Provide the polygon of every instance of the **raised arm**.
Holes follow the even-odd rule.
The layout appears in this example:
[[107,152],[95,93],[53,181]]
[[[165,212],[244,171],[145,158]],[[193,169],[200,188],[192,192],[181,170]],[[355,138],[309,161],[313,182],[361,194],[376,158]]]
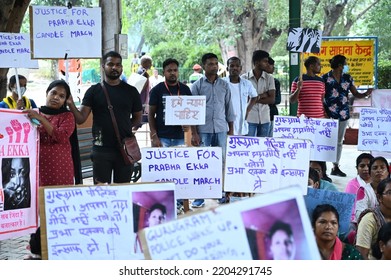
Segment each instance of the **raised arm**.
[[79,110],[74,103],[72,96],[73,95],[70,95],[66,102],[70,110],[73,114],[75,118],[77,124],[82,124],[86,121],[88,117],[91,112],[91,107],[86,106],[82,105],[81,105]]

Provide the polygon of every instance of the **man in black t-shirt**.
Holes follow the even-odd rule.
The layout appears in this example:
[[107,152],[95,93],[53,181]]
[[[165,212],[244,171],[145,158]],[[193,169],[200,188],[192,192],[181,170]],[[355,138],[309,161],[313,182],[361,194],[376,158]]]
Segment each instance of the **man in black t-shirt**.
[[[93,171],[93,175],[94,183],[111,183],[112,177],[114,183],[125,183],[130,182],[132,170],[132,165],[126,165],[120,151],[119,143],[116,136],[106,98],[103,90],[101,84],[97,84],[90,87],[85,94],[80,109],[77,109],[71,97],[67,101],[68,106],[74,115],[77,123],[81,124],[85,122],[92,111],[93,117],[92,133],[94,138],[92,151]],[[132,128],[137,129],[141,123],[142,107],[140,96],[136,88],[120,80],[123,69],[121,55],[111,50],[102,57],[105,76],[103,82],[108,92],[118,127],[121,139],[132,136]]]
[[178,81],[179,75],[179,69],[178,71],[179,64],[176,59],[169,58],[163,62],[163,74],[165,78],[165,81],[160,83],[153,87],[150,93],[149,108],[148,120],[151,134],[152,147],[166,147],[184,145],[184,131],[188,130],[190,126],[172,125],[165,125],[166,96],[192,95],[191,94],[190,88],[184,84]]

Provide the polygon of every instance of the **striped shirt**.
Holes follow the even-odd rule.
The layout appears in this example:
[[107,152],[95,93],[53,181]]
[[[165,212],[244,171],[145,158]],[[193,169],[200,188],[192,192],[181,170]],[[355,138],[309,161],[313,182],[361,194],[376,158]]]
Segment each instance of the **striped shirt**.
[[[303,73],[303,78],[302,87],[298,97],[298,106],[297,117],[303,114],[307,117],[314,118],[325,118],[325,113],[323,104],[323,100],[325,92],[325,86],[324,82],[322,78],[317,76],[313,77]],[[294,93],[297,88],[298,77],[296,77],[292,83],[291,89],[291,93]]]

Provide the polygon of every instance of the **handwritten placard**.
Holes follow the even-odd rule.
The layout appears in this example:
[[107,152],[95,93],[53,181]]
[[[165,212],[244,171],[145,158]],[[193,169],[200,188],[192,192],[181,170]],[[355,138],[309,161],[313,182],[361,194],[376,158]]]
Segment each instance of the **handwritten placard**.
[[26,114],[19,110],[4,109],[0,109],[0,117],[1,121],[0,132],[0,164],[1,168],[0,177],[0,214],[0,240],[2,240],[25,235],[35,231],[38,225],[38,207],[37,200],[38,178],[38,153],[39,149],[38,132],[35,126],[33,126]]
[[67,53],[67,58],[96,58],[101,57],[102,35],[101,8],[93,8],[75,7],[68,9],[67,7],[45,6],[30,6],[30,24],[32,32],[32,54],[34,58],[64,58]]
[[360,115],[359,129],[358,146],[358,150],[382,151],[387,152],[391,151],[391,143],[389,143],[389,137],[391,140],[391,110],[384,109],[370,108],[362,108]]
[[292,187],[219,207],[210,211],[199,212],[185,216],[180,219],[151,228],[147,228],[141,232],[141,239],[146,248],[144,252],[146,259],[161,260],[240,260],[263,259],[275,259],[267,254],[269,241],[267,235],[272,225],[278,221],[284,221],[292,228],[293,236],[293,249],[289,255],[289,259],[320,259],[314,236],[309,221],[302,194],[300,189]]
[[310,218],[312,215],[313,211],[317,205],[324,204],[330,204],[336,208],[338,212],[339,216],[339,234],[344,235],[349,231],[349,226],[351,218],[353,208],[355,200],[355,195],[350,193],[338,192],[326,190],[309,188],[307,194],[304,198],[308,212]]
[[322,35],[322,31],[309,28],[298,28],[289,28],[288,38],[287,45],[287,50],[293,52],[314,53],[319,53],[321,44]]
[[31,60],[30,42],[30,38],[29,34],[19,33],[0,33],[0,68],[38,68],[38,60]]
[[206,107],[206,96],[165,96],[166,107],[165,110],[165,125],[205,125]]
[[222,188],[222,152],[221,147],[180,147],[176,148],[143,148],[142,151],[142,182],[174,182],[176,186],[176,195],[179,199],[202,198],[221,198]]
[[[165,205],[166,213],[162,213],[161,219],[168,217],[176,218],[176,214],[172,213],[175,206],[174,184],[169,183],[163,184],[143,184],[102,186],[54,187],[47,187],[40,189],[41,213],[41,232],[44,237],[42,243],[44,258],[56,260],[67,260],[88,259],[92,260],[103,259],[140,259],[134,248],[137,234],[134,230],[140,228],[139,223],[135,222],[135,211],[141,214],[140,206],[148,207],[152,206],[151,198],[158,197],[158,202]],[[167,198],[159,197],[159,192],[166,194],[170,190],[172,194]],[[149,195],[139,196],[139,192],[145,192]],[[135,202],[139,207],[135,208]]]
[[264,193],[281,188],[293,185],[300,185],[304,195],[307,191],[310,149],[310,143],[308,140],[284,138],[264,138],[241,136],[228,136],[227,143],[227,152],[225,169],[224,190],[236,192]]
[[274,124],[273,137],[307,139],[312,142],[311,147],[310,160],[335,162],[336,158],[336,152],[338,132],[338,122],[330,119],[310,118],[306,118],[303,114],[301,117],[275,116]]

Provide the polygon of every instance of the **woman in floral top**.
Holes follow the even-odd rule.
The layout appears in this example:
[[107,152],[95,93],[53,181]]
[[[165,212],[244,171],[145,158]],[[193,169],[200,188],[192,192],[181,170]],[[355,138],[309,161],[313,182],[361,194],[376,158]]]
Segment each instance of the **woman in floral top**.
[[335,55],[330,61],[330,66],[332,70],[322,76],[325,83],[325,95],[324,100],[326,113],[330,118],[338,120],[339,124],[337,150],[337,155],[336,162],[333,163],[334,166],[331,172],[331,175],[346,177],[346,174],[339,169],[339,163],[341,155],[343,141],[347,125],[347,121],[350,117],[349,104],[349,90],[353,95],[354,97],[361,98],[371,95],[372,89],[368,89],[365,93],[359,93],[356,88],[352,77],[348,74],[349,68],[347,64],[347,58],[342,55]]

